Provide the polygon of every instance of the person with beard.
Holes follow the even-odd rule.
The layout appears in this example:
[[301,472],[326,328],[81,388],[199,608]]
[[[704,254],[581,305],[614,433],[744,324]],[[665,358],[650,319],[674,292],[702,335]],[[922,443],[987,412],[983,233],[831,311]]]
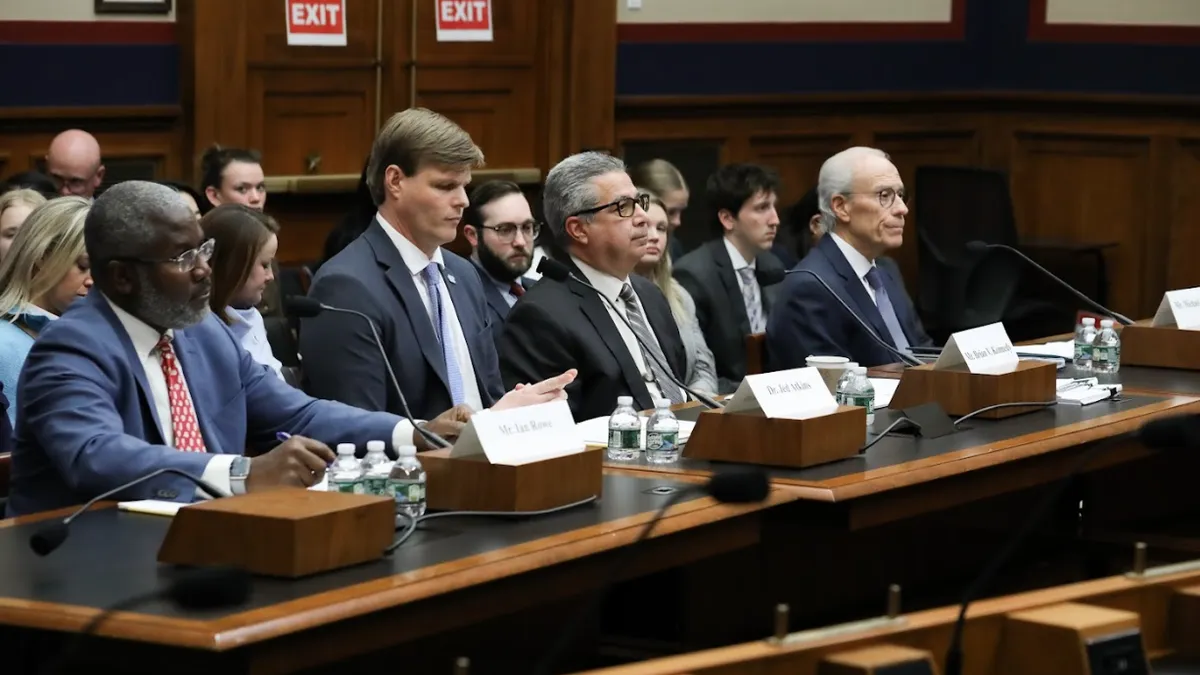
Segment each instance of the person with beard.
[[498,341],[506,318],[511,308],[534,281],[523,276],[529,269],[532,263],[534,243],[539,234],[540,224],[533,218],[530,204],[517,184],[509,181],[495,180],[482,183],[471,191],[469,206],[464,210],[462,221],[464,235],[473,248],[472,261],[479,270],[495,336]]
[[[390,439],[394,446],[420,444],[412,425],[395,415],[363,411],[342,404],[314,399],[292,388],[253,360],[225,325],[210,310],[212,247],[193,215],[170,187],[132,180],[115,185],[96,200],[85,221],[84,236],[94,275],[94,290],[60,319],[46,326],[30,352],[20,384],[22,410],[17,419],[8,516],[16,516],[77,504],[156,470],[171,468],[206,481],[231,494],[287,487],[302,488],[318,483],[335,457],[328,444]],[[117,500],[157,499],[189,503],[201,495],[188,479],[166,474],[117,494]],[[456,436],[469,413],[456,408],[428,424],[441,435]],[[251,459],[243,454],[247,450],[266,451]]]

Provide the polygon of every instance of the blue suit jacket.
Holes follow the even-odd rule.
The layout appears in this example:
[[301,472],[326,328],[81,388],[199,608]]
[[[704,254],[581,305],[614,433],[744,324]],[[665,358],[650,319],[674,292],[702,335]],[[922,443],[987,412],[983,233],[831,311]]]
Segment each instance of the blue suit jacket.
[[[776,307],[768,319],[766,338],[767,363],[771,371],[802,367],[809,355],[836,355],[846,357],[862,366],[869,367],[898,361],[896,356],[876,343],[852,317],[810,275],[790,273],[778,293]],[[882,339],[895,346],[879,310],[832,238],[825,235],[794,269],[808,269],[819,275]],[[902,283],[894,261],[881,257],[876,263],[906,338],[912,346],[930,346],[932,342],[924,330]]]
[[[430,419],[452,407],[443,354],[428,314],[401,254],[377,220],[357,239],[319,268],[308,296],[332,306],[360,311],[370,317],[379,328],[381,340],[415,418]],[[403,411],[365,321],[338,313],[327,312],[301,322],[300,351],[303,358],[307,390],[314,396],[341,401],[367,410]],[[485,306],[483,284],[472,262],[443,250],[445,281],[466,340],[483,405],[490,408],[503,394],[492,324]]]
[[[471,260],[480,277],[486,302],[487,311],[498,353],[503,326],[511,309],[500,288],[492,281],[484,268],[477,261]],[[522,287],[528,289],[537,281],[522,276],[518,281]]]
[[[182,452],[162,444],[161,424],[171,421],[158,419],[142,364],[125,329],[100,292],[95,291],[43,330],[27,358],[19,383],[20,408],[17,418],[8,514],[19,515],[73,505],[158,469],[172,467],[200,478],[211,454]],[[390,439],[399,418],[311,398],[282,382],[270,369],[255,362],[220,320],[210,314],[200,325],[175,332],[174,345],[195,407],[198,423],[209,453],[243,454],[244,448],[272,446],[277,431],[306,436],[331,444]],[[166,476],[130,489],[118,496],[122,500],[151,498],[190,502],[196,492],[193,484],[182,477]]]

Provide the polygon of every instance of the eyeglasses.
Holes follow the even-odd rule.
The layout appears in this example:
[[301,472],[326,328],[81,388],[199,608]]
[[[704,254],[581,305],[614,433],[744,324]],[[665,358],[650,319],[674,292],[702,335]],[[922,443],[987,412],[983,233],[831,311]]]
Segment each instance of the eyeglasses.
[[50,177],[58,190],[65,189],[72,194],[80,194],[86,191],[91,181],[91,178],[72,177],[68,177],[53,173],[50,173]]
[[186,251],[175,257],[166,259],[150,259],[134,257],[117,257],[112,260],[135,262],[146,264],[173,264],[180,273],[188,273],[194,270],[201,261],[207,263],[212,257],[216,243],[213,239],[209,239],[196,248]]
[[615,206],[619,216],[625,218],[633,216],[635,212],[635,205],[640,207],[644,211],[648,208],[651,197],[648,193],[642,193],[635,197],[623,197],[603,205],[569,214],[567,217],[587,215],[597,213],[609,208]]
[[515,239],[518,229],[524,238],[528,241],[533,241],[539,236],[541,224],[537,221],[530,220],[520,224],[510,223],[501,223],[495,226],[480,226],[481,228],[493,231],[501,242],[507,244],[512,243]]
[[872,193],[845,193],[848,194],[874,194],[877,198],[882,208],[891,208],[897,197],[906,204],[908,200],[908,195],[904,189],[885,188]]

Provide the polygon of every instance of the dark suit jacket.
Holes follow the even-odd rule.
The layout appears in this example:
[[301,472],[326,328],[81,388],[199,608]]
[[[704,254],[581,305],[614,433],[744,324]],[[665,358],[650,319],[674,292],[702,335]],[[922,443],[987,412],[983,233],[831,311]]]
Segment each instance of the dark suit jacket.
[[[803,367],[808,355],[839,355],[866,367],[896,362],[898,358],[871,339],[860,325],[809,275],[792,273],[781,286],[779,303],[770,317],[766,337],[767,364],[773,370]],[[831,236],[824,236],[795,268],[813,270],[884,340],[895,346],[890,334],[877,307]],[[930,346],[932,342],[924,330],[905,290],[896,263],[888,258],[879,258],[876,263],[901,326],[911,346]]]
[[[492,331],[495,339],[498,354],[501,334],[508,315],[511,308],[508,304],[501,290],[491,279],[487,272],[478,262],[471,260],[479,274],[486,302],[488,316],[493,327]],[[521,277],[518,281],[522,287],[530,288],[537,280]]]
[[3,386],[4,385],[0,384],[0,455],[11,451],[11,445],[12,431],[7,412],[10,404],[4,393]]
[[[500,341],[500,366],[505,385],[510,388],[521,382],[536,382],[559,374],[571,368],[578,368],[578,377],[567,389],[569,404],[576,421],[611,415],[618,396],[632,395],[637,409],[653,409],[651,395],[601,297],[595,292],[572,280],[560,282],[544,277],[512,307]],[[668,365],[677,377],[682,377],[686,368],[686,358],[679,332],[665,297],[653,283],[637,275],[631,275],[630,280],[643,306],[647,319],[659,342]],[[575,275],[584,278],[578,269],[574,269]]]
[[[428,420],[452,407],[444,360],[430,317],[399,251],[378,222],[374,222],[363,234],[321,267],[312,282],[309,296],[331,306],[361,311],[379,326],[381,340],[414,417]],[[365,320],[339,313],[327,312],[301,322],[300,345],[307,391],[317,397],[341,401],[368,410],[384,410],[402,415],[402,408]],[[444,279],[466,340],[483,405],[490,408],[503,394],[492,329],[485,306],[483,286],[476,269],[469,261],[443,249]]]
[[[706,342],[714,354],[720,390],[725,394],[734,391],[746,374],[746,355],[745,338],[751,331],[739,284],[723,239],[719,238],[703,245],[685,256],[674,265],[674,275],[695,301],[697,318]],[[772,311],[778,285],[786,269],[771,252],[763,252],[756,259],[756,276],[762,289],[763,307],[769,318]]]

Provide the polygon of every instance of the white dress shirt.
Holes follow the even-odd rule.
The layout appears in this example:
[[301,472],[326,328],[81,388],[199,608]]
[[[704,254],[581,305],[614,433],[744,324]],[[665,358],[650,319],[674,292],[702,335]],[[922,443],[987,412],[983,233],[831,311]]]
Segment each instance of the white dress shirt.
[[[747,261],[727,237],[723,237],[723,241],[730,258],[733,268],[736,281],[744,299],[747,284],[740,271],[744,268],[756,269],[756,258]],[[759,286],[757,295],[759,307],[759,314],[764,318],[764,324],[767,315],[762,304],[763,295],[762,290],[755,278],[752,282],[755,286]],[[747,308],[747,313],[749,316],[749,308]]]
[[[439,287],[443,311],[447,313],[451,335],[443,337],[450,341],[462,378],[464,402],[476,411],[483,410],[482,399],[468,346],[448,289],[451,275],[443,274],[442,282]],[[425,308],[426,315],[431,317],[431,326],[433,321],[431,301],[422,272],[433,261],[444,271],[443,253],[441,248],[436,249],[431,258],[389,224],[381,215],[377,214],[377,220],[397,248],[410,272],[412,279]],[[435,335],[438,330],[438,326],[433,326]]]
[[867,292],[873,303],[877,301],[875,291],[865,277],[875,266],[874,262],[868,259],[851,245],[835,233],[831,232],[826,236],[830,236],[848,262]]
[[282,364],[273,354],[265,328],[264,319],[257,308],[239,309],[232,307],[227,307],[225,312],[233,319],[233,323],[228,326],[243,346],[256,362],[268,367],[283,381]]
[[[646,362],[641,348],[633,332],[622,319],[622,315],[627,319],[627,314],[618,315],[614,306],[626,313],[626,303],[618,297],[628,278],[621,280],[613,276],[595,269],[576,257],[572,256],[573,261],[583,274],[586,280],[613,303],[603,303],[620,335],[653,399],[666,398],[657,383],[653,378],[653,371]],[[640,299],[635,290],[634,295],[638,302],[641,315],[645,320],[652,339],[658,342]],[[650,381],[646,381],[646,374],[651,374]]]

